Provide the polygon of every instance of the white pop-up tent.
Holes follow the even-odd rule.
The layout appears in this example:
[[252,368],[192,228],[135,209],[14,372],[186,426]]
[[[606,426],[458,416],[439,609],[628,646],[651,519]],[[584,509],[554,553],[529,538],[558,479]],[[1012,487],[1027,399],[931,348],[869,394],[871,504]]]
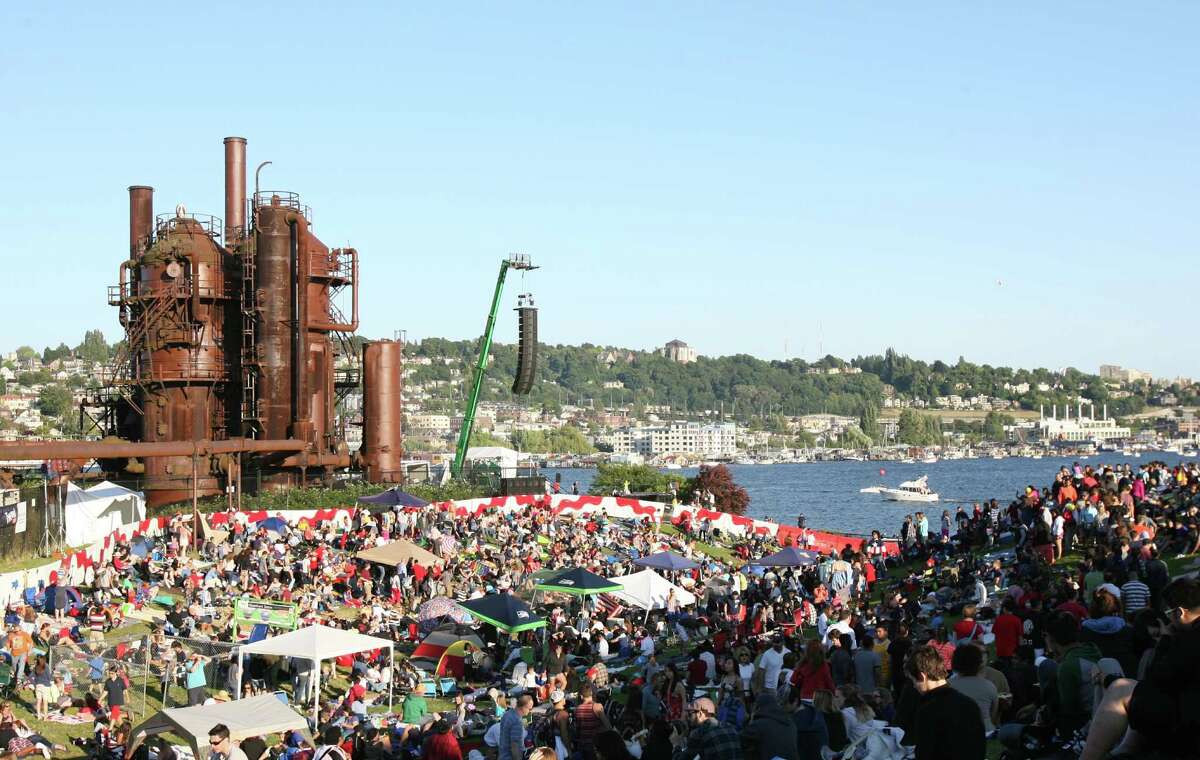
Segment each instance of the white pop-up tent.
[[86,489],[82,489],[68,482],[64,508],[65,520],[65,540],[69,546],[83,546],[102,539],[122,527],[145,519],[146,509],[144,495],[108,481],[104,481]]
[[611,592],[611,596],[644,610],[661,609],[666,607],[668,596],[672,588],[681,606],[691,606],[697,601],[694,594],[670,582],[653,570],[648,569],[629,575],[611,578],[612,582],[622,585],[622,590]]
[[126,757],[132,757],[134,752],[146,739],[157,734],[170,733],[185,739],[191,746],[195,758],[203,758],[209,754],[208,734],[215,725],[222,724],[229,728],[231,739],[235,741],[293,730],[300,731],[311,746],[316,747],[305,718],[272,694],[266,694],[234,702],[225,702],[182,708],[164,709],[135,728],[128,739]]
[[[297,629],[293,631],[240,647],[239,652],[239,676],[237,685],[238,695],[242,690],[241,675],[244,671],[244,659],[246,655],[269,655],[298,658],[311,661],[314,667],[315,686],[314,719],[319,719],[319,704],[321,668],[320,663],[325,660],[372,650],[387,648],[389,655],[389,672],[394,664],[394,643],[387,639],[369,636],[352,631],[316,624]],[[392,683],[389,678],[388,685],[389,713],[392,706]]]

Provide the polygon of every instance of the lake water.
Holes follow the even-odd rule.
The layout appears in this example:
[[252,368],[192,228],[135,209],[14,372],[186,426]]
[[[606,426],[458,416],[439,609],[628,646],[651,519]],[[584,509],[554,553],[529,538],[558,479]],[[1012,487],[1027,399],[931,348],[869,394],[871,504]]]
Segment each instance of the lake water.
[[[831,462],[767,465],[729,465],[731,475],[750,494],[749,516],[792,525],[799,513],[805,514],[809,528],[851,533],[867,533],[878,528],[886,535],[895,535],[905,515],[924,508],[935,526],[943,508],[954,510],[958,501],[974,502],[995,497],[1005,505],[1027,485],[1048,486],[1059,467],[1079,461],[1086,466],[1129,461],[1134,466],[1157,459],[1173,465],[1185,460],[1174,454],[1144,451],[1139,460],[1112,454],[1094,455],[1087,460],[1065,457],[948,460],[929,464],[903,464],[895,462]],[[860,494],[860,488],[877,485],[894,486],[927,474],[930,488],[938,493],[943,501],[933,504],[885,502],[878,494]],[[547,469],[542,472],[551,480],[560,472],[564,491],[569,493],[572,482],[579,481],[581,494],[586,491],[596,471],[588,469]],[[689,478],[697,473],[693,468],[670,472]]]

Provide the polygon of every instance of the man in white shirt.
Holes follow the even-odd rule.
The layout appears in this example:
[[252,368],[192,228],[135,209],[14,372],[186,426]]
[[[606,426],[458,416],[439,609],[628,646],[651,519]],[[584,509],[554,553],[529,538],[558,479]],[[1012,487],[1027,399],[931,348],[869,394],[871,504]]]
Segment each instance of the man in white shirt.
[[776,636],[772,642],[772,647],[763,652],[758,661],[758,668],[763,674],[762,680],[764,691],[773,692],[778,688],[779,675],[783,668],[784,656],[790,651],[785,648],[781,637]]
[[853,629],[850,624],[850,614],[849,610],[843,609],[838,621],[828,626],[824,639],[824,643],[827,647],[831,639],[838,637],[843,634],[849,634],[852,644],[851,648],[856,650],[857,646],[856,636]]
[[644,657],[649,658],[655,654],[655,645],[654,640],[648,631],[642,631],[643,635],[639,645],[641,653]]

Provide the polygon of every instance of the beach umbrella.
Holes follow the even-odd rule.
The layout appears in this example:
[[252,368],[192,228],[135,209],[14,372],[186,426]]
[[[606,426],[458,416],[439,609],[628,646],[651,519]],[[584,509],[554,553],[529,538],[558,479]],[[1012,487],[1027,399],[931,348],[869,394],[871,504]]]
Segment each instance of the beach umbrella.
[[671,552],[660,552],[632,561],[636,565],[642,567],[670,571],[679,571],[693,569],[699,567],[698,563]]
[[457,623],[464,624],[470,622],[470,616],[451,599],[444,596],[437,596],[419,606],[417,613],[417,620],[422,623],[449,617]]
[[820,556],[815,552],[798,549],[794,547],[787,547],[752,563],[754,565],[776,567],[790,567],[816,564],[820,560]]
[[540,581],[534,586],[535,590],[558,592],[584,596],[602,593],[609,593],[622,589],[621,585],[582,568],[574,568],[554,574]]
[[514,633],[546,626],[545,620],[538,616],[520,599],[510,594],[493,594],[459,603],[459,605],[474,617],[493,626],[506,633]]
[[359,497],[357,501],[362,504],[366,505],[368,509],[377,508],[383,509],[398,506],[412,508],[426,507],[430,503],[422,499],[397,489],[390,489],[375,495]]

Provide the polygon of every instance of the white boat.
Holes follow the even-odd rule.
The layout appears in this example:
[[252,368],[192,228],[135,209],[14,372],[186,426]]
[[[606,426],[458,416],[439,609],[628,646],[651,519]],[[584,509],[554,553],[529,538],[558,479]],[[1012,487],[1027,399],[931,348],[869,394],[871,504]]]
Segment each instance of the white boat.
[[877,492],[886,500],[893,501],[918,502],[930,503],[938,501],[939,495],[928,488],[926,475],[915,480],[902,482],[897,488],[880,487]]
[[671,462],[663,465],[663,469],[670,470],[679,470],[683,468],[679,463]]
[[929,454],[920,459],[921,463],[930,464],[937,463],[938,459],[936,455]]

